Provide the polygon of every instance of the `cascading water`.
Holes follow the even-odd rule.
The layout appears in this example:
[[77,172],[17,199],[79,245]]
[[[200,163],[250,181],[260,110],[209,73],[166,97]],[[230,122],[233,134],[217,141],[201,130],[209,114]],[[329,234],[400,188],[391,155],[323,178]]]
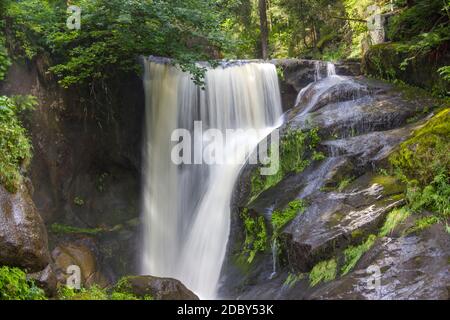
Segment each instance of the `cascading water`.
[[[205,78],[205,91],[195,85],[189,75],[167,64],[145,60],[146,132],[143,197],[144,242],[142,260],[142,273],[179,279],[202,298],[215,298],[217,286],[229,236],[230,220],[230,202],[234,185],[245,161],[226,161],[232,159],[245,159],[261,140],[278,126],[282,115],[281,100],[275,65],[263,63],[242,63],[207,70]],[[212,144],[222,159],[222,164],[204,165],[195,152],[193,165],[176,166],[171,159],[172,149],[177,142],[170,142],[173,130],[181,128],[193,133],[192,144],[194,150],[200,150]],[[222,145],[206,134],[194,132],[198,125],[199,120],[204,131],[212,128],[224,133],[229,129],[244,129],[229,136]],[[245,129],[257,129],[257,135],[246,134]]]

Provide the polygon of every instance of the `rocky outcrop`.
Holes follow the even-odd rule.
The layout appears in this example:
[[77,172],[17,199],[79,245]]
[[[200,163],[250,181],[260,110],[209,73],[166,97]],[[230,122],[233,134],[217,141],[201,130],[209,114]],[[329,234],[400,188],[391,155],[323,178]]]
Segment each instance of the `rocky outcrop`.
[[[427,120],[435,102],[417,91],[413,92],[381,82],[358,77],[341,77],[323,79],[307,86],[300,97],[300,103],[286,114],[287,123],[280,130],[282,137],[295,130],[316,130],[322,141],[315,151],[325,153],[325,159],[316,160],[309,158],[309,164],[304,171],[287,173],[279,181],[258,195],[252,194],[253,178],[257,167],[248,165],[242,170],[232,201],[231,235],[226,262],[223,269],[221,295],[227,298],[256,299],[371,299],[376,297],[353,288],[369,278],[366,268],[374,264],[380,266],[384,293],[380,298],[387,299],[446,299],[445,291],[450,277],[443,261],[448,257],[448,242],[442,241],[446,236],[441,230],[436,240],[428,233],[407,236],[403,235],[387,240],[380,235],[380,230],[393,210],[404,205],[404,185],[381,170],[386,167],[388,157],[417,128]],[[288,208],[291,202],[300,198],[307,207],[276,234],[277,244],[267,239],[266,251],[258,254],[252,263],[247,263],[238,258],[242,251],[246,233],[241,213],[244,208],[257,217],[261,216],[265,218],[268,238],[275,233],[272,221],[273,212],[280,212]],[[317,285],[310,273],[316,270],[316,275],[329,272],[334,281]],[[344,263],[350,254],[363,257],[359,263],[344,270]],[[414,260],[420,261],[414,269],[409,267]],[[435,292],[427,288],[427,282],[431,282]],[[423,273],[426,269],[433,270],[426,277]],[[349,253],[349,249],[362,251]],[[431,252],[437,252],[436,256],[431,256]]]
[[140,298],[150,297],[156,300],[198,300],[197,296],[183,285],[180,281],[174,279],[164,278],[159,278],[151,276],[129,276],[121,280],[118,290],[132,294]]
[[36,209],[26,186],[23,183],[16,194],[9,193],[3,186],[0,186],[0,265],[6,265],[24,268],[30,272],[35,272],[43,270],[49,264],[50,259],[46,229],[42,219]]
[[[334,282],[325,285],[312,294],[311,299],[348,299],[390,300],[394,299],[401,300],[449,300],[450,271],[448,261],[450,254],[450,237],[442,225],[436,225],[431,228],[419,234],[403,237],[387,237],[378,241],[359,263],[356,271]],[[367,286],[367,283],[374,283],[374,274],[366,271],[373,265],[381,272],[379,286]]]
[[[0,85],[0,93],[9,95],[20,94],[32,94],[38,98],[39,104],[34,112],[28,115],[23,120],[31,136],[33,145],[33,158],[29,172],[30,179],[35,188],[33,199],[37,208],[48,227],[55,222],[81,228],[103,228],[108,229],[139,217],[141,143],[144,109],[144,93],[141,79],[135,74],[124,74],[102,84],[94,84],[89,88],[80,88],[62,89],[47,71],[50,64],[46,57],[40,55],[31,62],[17,61],[11,66],[7,78]],[[125,257],[116,251],[109,259],[114,279],[137,271],[134,263],[137,253],[135,243],[138,238],[137,227],[118,238],[112,236],[104,239],[104,246],[110,248],[120,247],[120,252],[127,252]],[[53,249],[57,246],[59,239],[50,242]],[[125,269],[122,262],[125,258],[128,262]]]
[[[311,83],[322,78],[326,78],[327,74],[327,62],[315,60],[291,59],[280,59],[271,61],[281,70],[280,89],[282,94],[283,110],[288,110],[294,106],[297,96],[301,89],[302,89]],[[361,74],[359,63],[353,62],[341,62],[335,64],[336,72],[341,75],[353,76],[357,76]]]

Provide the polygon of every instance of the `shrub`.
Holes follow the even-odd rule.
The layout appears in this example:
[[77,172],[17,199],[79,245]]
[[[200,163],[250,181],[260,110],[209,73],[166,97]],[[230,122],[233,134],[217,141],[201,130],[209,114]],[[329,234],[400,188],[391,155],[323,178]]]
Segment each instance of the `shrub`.
[[46,298],[44,293],[41,289],[37,287],[33,280],[28,280],[25,272],[18,268],[13,268],[5,266],[0,267],[0,300],[45,300]]
[[0,96],[0,182],[9,192],[16,192],[21,180],[20,169],[28,165],[32,157],[31,150],[31,144],[25,129],[19,120],[19,114],[24,111],[28,110],[34,106],[36,102],[35,98],[31,97],[15,97],[9,98],[4,96]]

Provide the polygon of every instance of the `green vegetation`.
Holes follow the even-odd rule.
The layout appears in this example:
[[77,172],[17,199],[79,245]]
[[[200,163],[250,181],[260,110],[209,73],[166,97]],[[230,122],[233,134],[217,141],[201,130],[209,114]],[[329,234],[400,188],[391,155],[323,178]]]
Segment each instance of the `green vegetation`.
[[18,268],[13,268],[5,266],[0,267],[0,300],[45,300],[46,298],[44,292],[39,288],[36,285],[33,280],[28,280],[25,272]]
[[337,275],[337,263],[335,259],[332,259],[327,261],[323,261],[314,266],[309,275],[310,285],[312,288],[322,282],[326,283],[331,281],[335,279]]
[[297,274],[289,273],[283,285],[284,286],[290,288],[294,287],[299,281],[303,280],[308,276],[305,274]]
[[358,246],[351,246],[347,248],[344,252],[345,262],[343,267],[342,268],[342,275],[346,275],[347,274],[353,269],[364,254],[365,253],[373,246],[377,238],[375,235],[370,235],[366,241],[362,244]]
[[[251,178],[251,198],[250,202],[263,192],[276,185],[289,173],[301,173],[310,165],[311,161],[308,159],[315,150],[321,140],[318,134],[318,129],[313,129],[308,132],[304,132],[300,130],[289,130],[281,140],[280,145],[280,167],[278,171],[275,175],[267,176],[261,176],[259,170],[254,171]],[[312,160],[316,160],[321,157],[316,152],[316,159]]]
[[343,192],[351,183],[354,179],[354,177],[347,177],[343,179],[339,182],[337,189],[339,192]]
[[21,169],[27,167],[32,157],[31,144],[24,127],[19,119],[20,114],[31,109],[36,104],[36,99],[30,96],[20,97],[13,97],[9,98],[4,96],[0,96],[0,183],[9,191],[13,193],[17,191],[21,181]]
[[118,282],[113,288],[102,288],[96,285],[92,286],[88,288],[82,288],[78,290],[64,286],[60,286],[58,289],[58,299],[61,300],[153,300],[153,296],[147,295],[142,298],[138,297],[130,292],[130,288],[127,277],[122,277]]
[[408,207],[414,212],[419,212],[424,209],[427,209],[437,213],[444,219],[450,215],[450,155],[448,151],[450,148],[450,109],[445,109],[438,114],[429,121],[421,128],[416,131],[412,137],[401,145],[399,150],[390,157],[390,162],[398,178],[402,181],[407,184],[407,193]]
[[86,203],[85,202],[81,197],[75,197],[74,200],[74,204],[81,207],[82,206]]
[[183,70],[191,72],[195,81],[200,84],[204,69],[195,65],[196,61],[209,60],[213,51],[219,49],[225,42],[220,26],[222,20],[216,1],[208,0],[139,1],[105,0],[73,0],[69,4],[78,6],[82,9],[81,22],[81,30],[68,30],[66,23],[68,16],[66,2],[33,0],[6,1],[4,14],[8,19],[7,29],[12,30],[13,39],[9,39],[14,45],[16,52],[30,59],[40,53],[51,53],[55,63],[49,70],[57,75],[62,86],[67,87],[77,84],[99,84],[120,72],[139,71],[139,64],[135,59],[140,55],[154,55],[174,58],[173,63],[179,65]]
[[245,233],[245,237],[244,246],[242,251],[241,256],[246,258],[247,263],[250,264],[252,263],[255,257],[258,252],[265,252],[268,247],[268,242],[266,226],[263,216],[255,217],[251,216],[248,209],[244,208],[241,213],[241,218],[244,224]]
[[305,201],[298,199],[293,201],[288,204],[287,208],[282,211],[274,211],[272,214],[272,224],[274,232],[274,237],[277,237],[283,228],[290,222],[299,214],[304,212],[306,209]]
[[410,234],[422,231],[440,222],[440,218],[437,216],[426,216],[428,217],[419,218],[421,219],[417,220],[414,226],[406,231],[406,234]]
[[105,229],[101,228],[79,228],[55,223],[50,226],[50,231],[55,234],[79,234],[94,235],[102,233],[106,231]]
[[408,209],[404,208],[399,208],[401,209],[395,209],[391,212],[389,214],[383,226],[380,231],[379,236],[382,237],[388,236],[392,234],[392,233],[398,225],[405,221],[410,215],[410,213]]

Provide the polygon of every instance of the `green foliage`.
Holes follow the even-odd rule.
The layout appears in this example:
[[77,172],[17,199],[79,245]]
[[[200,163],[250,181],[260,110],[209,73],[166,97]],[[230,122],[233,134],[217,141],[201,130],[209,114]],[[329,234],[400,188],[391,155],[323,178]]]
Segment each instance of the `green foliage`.
[[294,287],[298,282],[305,279],[307,275],[303,274],[297,274],[289,273],[283,285],[284,286],[290,288]]
[[302,200],[298,199],[293,201],[288,204],[287,208],[282,211],[273,211],[271,220],[274,232],[274,237],[276,237],[282,229],[300,213],[303,213],[306,209],[306,203]]
[[347,178],[343,178],[339,183],[337,189],[339,192],[343,192],[351,183],[354,179],[354,177],[345,177]]
[[337,274],[337,263],[335,259],[332,259],[327,261],[323,261],[317,264],[311,271],[309,275],[310,286],[313,287],[317,285],[322,282],[326,283],[332,281],[336,278]]
[[131,291],[131,286],[129,282],[129,277],[122,277],[113,288],[111,294],[111,300],[154,300],[154,298],[150,295],[145,295],[142,299],[134,295]]
[[94,235],[99,234],[105,232],[105,230],[101,228],[79,228],[55,223],[50,226],[50,230],[52,233],[59,234],[79,234]]
[[39,288],[36,285],[33,280],[28,280],[25,272],[18,268],[12,268],[5,266],[0,267],[0,300],[45,300],[46,298],[44,292]]
[[117,0],[81,0],[71,1],[71,5],[77,5],[82,9],[81,22],[81,30],[69,31],[65,23],[68,17],[66,4],[56,1],[24,0],[19,2],[13,1],[9,2],[5,13],[13,24],[8,27],[13,30],[14,40],[26,57],[31,58],[41,52],[50,52],[57,63],[50,70],[60,78],[60,83],[64,88],[73,85],[104,81],[120,72],[139,71],[139,64],[136,58],[140,55],[154,55],[174,58],[173,63],[190,72],[196,82],[200,83],[204,70],[196,65],[196,61],[209,59],[213,51],[226,41],[220,31],[221,18],[214,0],[177,0],[165,1],[161,0],[145,1],[131,0],[127,1]]
[[440,222],[440,217],[436,216],[429,216],[421,218],[420,219],[416,221],[414,226],[406,231],[406,234],[410,234],[422,231]]
[[399,178],[407,184],[407,197],[409,206],[412,211],[417,212],[423,209],[428,209],[441,214],[443,216],[449,216],[450,212],[450,183],[449,179],[450,167],[450,155],[448,151],[450,148],[450,109],[445,109],[430,120],[421,128],[416,131],[412,137],[401,145],[399,150],[392,155],[389,160]]
[[127,281],[126,277],[119,280],[118,284],[111,289],[105,289],[95,285],[88,288],[82,288],[79,290],[67,287],[68,286],[60,286],[58,289],[58,299],[61,300],[125,300],[129,301],[134,300],[154,300],[150,295],[147,295],[141,299],[128,291]]
[[108,294],[105,290],[95,285],[87,289],[85,287],[78,290],[66,286],[62,286],[58,288],[58,299],[61,300],[109,300]]
[[308,132],[304,132],[300,130],[289,130],[281,140],[280,145],[280,166],[278,171],[275,175],[267,176],[261,176],[258,170],[254,171],[251,178],[251,201],[255,199],[258,195],[279,183],[288,173],[301,173],[312,163],[308,157],[318,160],[323,158],[323,155],[315,151],[321,140],[320,136],[318,134],[318,129],[314,128]]
[[361,258],[374,244],[377,238],[375,235],[370,235],[366,241],[364,243],[359,246],[351,246],[347,248],[344,252],[345,262],[343,267],[342,268],[342,275],[345,275],[349,273],[356,265]]
[[85,202],[81,197],[75,197],[74,200],[74,204],[81,207],[82,206],[84,206]]
[[245,239],[242,254],[243,257],[247,257],[247,263],[250,264],[252,263],[258,252],[265,252],[268,247],[268,241],[267,236],[266,225],[263,216],[256,217],[252,217],[249,212],[247,208],[244,208],[241,213],[241,218],[244,224],[245,234]]
[[11,64],[6,48],[4,46],[4,42],[1,36],[0,37],[0,81],[3,80],[6,74],[8,69]]
[[398,225],[405,221],[410,215],[410,211],[406,208],[402,208],[398,209],[395,209],[389,213],[389,214],[383,226],[380,231],[379,236],[382,237],[388,236],[392,234],[392,233]]
[[21,180],[20,170],[28,165],[32,157],[31,150],[31,144],[26,132],[19,119],[19,115],[23,112],[28,110],[34,106],[36,102],[35,98],[31,97],[15,97],[9,98],[4,96],[0,96],[0,183],[9,191],[13,193],[17,191]]
[[450,66],[447,66],[440,68],[438,71],[440,75],[445,81],[450,82]]

